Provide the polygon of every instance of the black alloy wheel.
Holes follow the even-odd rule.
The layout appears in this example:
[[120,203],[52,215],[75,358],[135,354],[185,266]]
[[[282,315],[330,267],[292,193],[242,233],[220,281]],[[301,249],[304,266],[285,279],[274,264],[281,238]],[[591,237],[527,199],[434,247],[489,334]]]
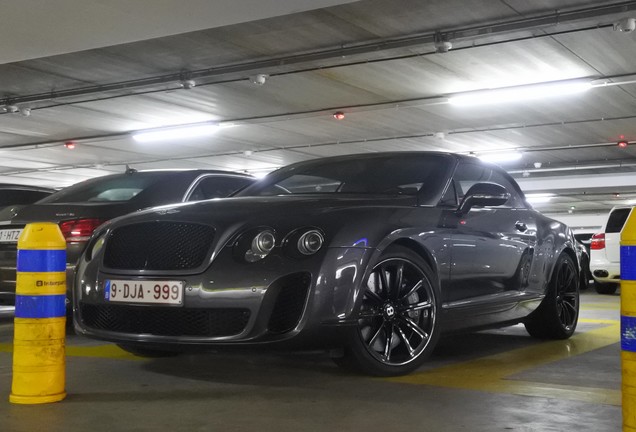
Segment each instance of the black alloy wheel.
[[578,323],[579,307],[579,276],[573,260],[566,254],[561,254],[555,265],[546,296],[539,307],[528,317],[525,323],[526,328],[530,335],[538,338],[559,339],[569,338],[574,332]]
[[417,368],[431,352],[437,340],[437,308],[433,273],[421,257],[408,249],[400,247],[393,247],[386,251],[372,270],[365,286],[358,318],[358,324],[351,332],[348,345],[345,350],[345,362],[359,371],[378,376],[389,376],[405,374]]
[[579,305],[578,283],[576,270],[572,262],[567,260],[562,260],[559,262],[560,266],[557,270],[557,276],[556,289],[557,293],[556,300],[559,319],[562,326],[566,332],[571,330],[577,324]]
[[579,291],[587,290],[590,285],[589,280],[593,279],[591,273],[589,269],[589,260],[584,254],[581,258],[581,269],[580,274]]

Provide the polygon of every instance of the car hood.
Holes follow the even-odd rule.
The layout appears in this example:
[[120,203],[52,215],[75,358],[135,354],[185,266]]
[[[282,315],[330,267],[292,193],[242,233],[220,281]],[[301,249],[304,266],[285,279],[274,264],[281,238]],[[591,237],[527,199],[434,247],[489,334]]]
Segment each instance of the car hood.
[[324,215],[345,210],[363,211],[373,209],[401,207],[411,207],[416,205],[416,196],[400,196],[396,197],[376,196],[344,195],[335,197],[320,195],[303,195],[301,196],[244,197],[216,199],[198,202],[157,207],[138,212],[137,216],[146,217],[150,215],[174,215],[178,214],[186,218],[204,215],[216,222],[220,222],[224,220],[277,219],[286,218],[303,215]]
[[158,221],[175,221],[208,224],[214,227],[218,235],[218,242],[223,243],[227,241],[235,234],[249,228],[267,226],[283,234],[304,226],[314,226],[321,229],[333,240],[337,231],[355,231],[361,227],[378,226],[378,221],[382,220],[382,230],[391,230],[401,226],[403,211],[407,212],[416,208],[417,199],[413,196],[345,196],[304,195],[299,196],[249,197],[237,197],[158,207],[139,212],[116,219],[103,228],[115,229],[119,226],[131,224]]

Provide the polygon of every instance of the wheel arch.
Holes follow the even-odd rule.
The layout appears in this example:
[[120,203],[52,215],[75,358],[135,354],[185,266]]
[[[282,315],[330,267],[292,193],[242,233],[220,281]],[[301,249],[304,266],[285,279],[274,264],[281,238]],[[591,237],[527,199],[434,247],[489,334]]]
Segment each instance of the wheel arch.
[[554,262],[552,264],[547,281],[549,281],[552,279],[556,266],[554,265],[560,256],[564,254],[569,256],[572,260],[575,265],[575,269],[577,272],[578,279],[580,280],[580,270],[581,270],[579,261],[575,251],[570,247],[566,245],[558,254],[556,254]]
[[437,264],[437,260],[434,254],[422,244],[408,237],[401,237],[386,245],[379,254],[381,254],[392,246],[400,246],[410,250],[420,256],[429,267],[433,273],[433,288],[438,298],[441,298],[441,280],[444,276],[440,274],[440,269]]
[[423,258],[432,270],[437,272],[436,262],[433,256],[424,246],[417,242],[409,238],[400,238],[389,244],[387,248],[395,245],[405,247],[412,250]]
[[[420,241],[408,236],[407,232],[402,235],[398,237],[386,237],[375,249],[372,255],[366,263],[365,268],[364,275],[361,279],[362,283],[365,283],[373,267],[378,261],[383,254],[393,246],[398,246],[407,249],[423,259],[424,263],[429,267],[433,277],[432,283],[437,298],[441,298],[441,291],[442,279],[447,276],[438,264],[438,259],[433,249],[428,247]],[[362,298],[357,295],[351,308],[352,313],[357,311],[360,306]]]
[[569,255],[572,260],[573,260],[575,264],[578,263],[578,259],[576,253],[573,249],[569,247],[565,247],[561,252],[561,254],[565,253]]

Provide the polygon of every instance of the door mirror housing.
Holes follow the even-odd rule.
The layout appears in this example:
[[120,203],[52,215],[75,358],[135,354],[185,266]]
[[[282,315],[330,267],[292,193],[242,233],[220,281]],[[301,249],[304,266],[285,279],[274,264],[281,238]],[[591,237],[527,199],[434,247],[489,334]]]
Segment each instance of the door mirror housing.
[[483,182],[474,184],[468,191],[462,200],[456,212],[461,215],[469,212],[472,207],[500,206],[505,204],[510,198],[510,193],[502,186],[500,184]]

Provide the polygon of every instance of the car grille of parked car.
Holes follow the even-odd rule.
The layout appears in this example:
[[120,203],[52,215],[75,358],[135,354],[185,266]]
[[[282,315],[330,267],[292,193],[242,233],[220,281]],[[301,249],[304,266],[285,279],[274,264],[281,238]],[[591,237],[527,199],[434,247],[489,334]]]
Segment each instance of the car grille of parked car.
[[216,337],[237,335],[245,329],[250,316],[250,310],[241,308],[211,309],[189,309],[165,307],[161,308],[152,308],[141,306],[107,305],[97,305],[82,303],[80,305],[81,319],[86,326],[95,329],[121,333],[142,334],[148,334],[162,336],[175,336]]
[[0,251],[3,252],[10,252],[17,253],[17,243],[0,243]]
[[268,325],[268,330],[273,333],[284,333],[294,329],[300,320],[306,300],[311,280],[310,274],[304,272],[291,275],[280,279],[276,284],[280,290],[277,295]]
[[129,270],[159,270],[163,271],[196,269],[202,265],[211,247],[214,236],[214,229],[210,226],[190,223],[168,222],[155,222],[132,224],[117,228],[113,232],[107,242],[104,258],[104,265],[110,269]]

